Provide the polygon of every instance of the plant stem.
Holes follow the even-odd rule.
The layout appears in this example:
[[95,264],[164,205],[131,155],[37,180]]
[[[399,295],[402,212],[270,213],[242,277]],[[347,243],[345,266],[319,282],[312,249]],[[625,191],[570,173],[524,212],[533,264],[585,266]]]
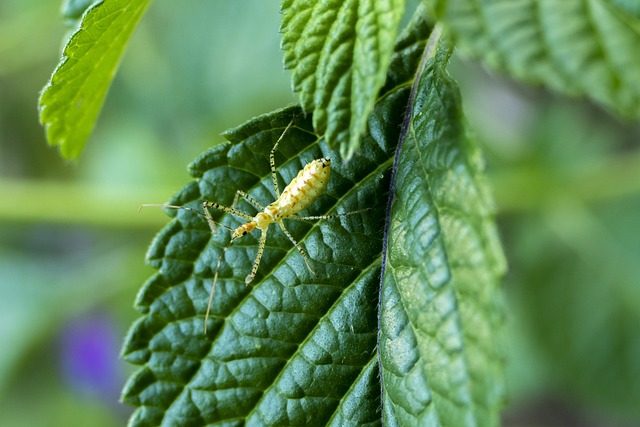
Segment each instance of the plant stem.
[[97,227],[130,228],[156,228],[168,222],[167,216],[160,210],[147,210],[142,213],[137,212],[140,205],[145,202],[166,201],[173,192],[170,190],[139,188],[104,188],[95,185],[60,182],[44,182],[33,180],[13,180],[0,178],[0,193],[4,199],[0,206],[0,221],[26,223],[49,223],[67,225],[85,225]]

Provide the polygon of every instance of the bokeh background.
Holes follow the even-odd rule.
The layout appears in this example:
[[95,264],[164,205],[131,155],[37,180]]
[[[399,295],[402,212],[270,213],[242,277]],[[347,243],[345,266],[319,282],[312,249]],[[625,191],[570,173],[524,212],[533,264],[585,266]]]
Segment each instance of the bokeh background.
[[[37,96],[58,61],[67,27],[59,16],[60,2],[49,0],[0,0],[0,426],[118,426],[124,424],[132,410],[118,402],[121,387],[133,369],[117,357],[128,327],[138,314],[132,306],[137,290],[153,271],[143,263],[146,249],[154,234],[168,220],[159,209],[136,210],[141,203],[162,203],[189,180],[186,164],[221,139],[219,133],[259,114],[293,103],[288,73],[282,69],[278,30],[278,2],[154,2],[134,35],[95,130],[79,162],[62,161],[56,149],[48,147],[37,118]],[[498,220],[510,267],[505,283],[507,378],[509,397],[503,423],[508,426],[640,426],[640,125],[617,117],[584,100],[569,99],[495,75],[470,61],[454,58],[451,69],[461,86],[469,123],[483,146],[499,212]]]

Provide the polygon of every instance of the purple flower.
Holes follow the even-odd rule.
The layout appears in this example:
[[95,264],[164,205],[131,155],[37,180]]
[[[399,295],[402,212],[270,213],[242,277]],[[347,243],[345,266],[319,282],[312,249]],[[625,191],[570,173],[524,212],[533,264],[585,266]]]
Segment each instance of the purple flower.
[[120,340],[114,322],[107,315],[91,313],[74,319],[63,328],[60,338],[60,360],[62,375],[71,388],[83,394],[88,394],[114,402],[118,401],[119,391],[123,380],[124,374],[118,351]]

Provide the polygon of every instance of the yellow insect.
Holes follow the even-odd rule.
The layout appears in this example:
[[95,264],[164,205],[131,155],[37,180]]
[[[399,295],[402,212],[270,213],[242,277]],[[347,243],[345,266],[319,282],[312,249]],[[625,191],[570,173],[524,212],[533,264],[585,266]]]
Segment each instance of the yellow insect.
[[[214,293],[217,282],[219,267],[226,251],[235,240],[244,236],[258,228],[261,232],[257,253],[250,272],[245,279],[246,284],[252,282],[258,270],[265,246],[268,228],[271,224],[276,223],[301,254],[308,268],[312,273],[316,274],[309,262],[306,252],[287,230],[283,222],[284,219],[311,220],[331,219],[363,212],[371,208],[333,215],[307,216],[299,216],[298,213],[312,205],[325,190],[329,180],[331,165],[331,160],[327,157],[317,159],[306,165],[280,194],[277,178],[274,155],[280,142],[293,123],[292,120],[285,129],[274,145],[270,153],[271,174],[276,195],[276,200],[265,207],[242,190],[237,190],[232,206],[230,207],[206,200],[202,203],[204,214],[188,207],[162,204],[145,204],[141,206],[159,206],[167,208],[182,209],[192,211],[206,219],[212,232],[216,233],[216,226],[209,209],[213,208],[239,217],[248,221],[234,229],[229,229],[232,233],[231,239],[218,258],[204,322],[204,331],[206,335],[207,323],[210,312]],[[240,196],[260,211],[254,216],[238,210],[236,206]]]

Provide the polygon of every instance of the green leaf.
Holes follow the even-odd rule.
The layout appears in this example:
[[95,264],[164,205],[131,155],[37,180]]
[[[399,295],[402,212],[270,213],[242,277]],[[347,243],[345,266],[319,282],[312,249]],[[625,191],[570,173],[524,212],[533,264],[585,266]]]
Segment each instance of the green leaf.
[[49,145],[59,145],[63,156],[67,158],[78,158],[93,128],[111,82],[128,41],[139,20],[149,4],[151,0],[104,0],[93,5],[84,14],[80,28],[72,35],[65,46],[62,59],[42,93],[39,101],[40,119],[45,128]]
[[[178,193],[170,203],[200,210],[203,199],[230,206],[240,188],[264,205],[275,199],[268,154],[276,141],[282,136],[275,158],[280,189],[293,179],[306,162],[328,155],[333,162],[328,190],[305,212],[311,215],[331,214],[373,208],[359,214],[312,223],[289,220],[284,224],[306,251],[317,276],[308,270],[300,254],[278,227],[271,227],[257,277],[248,287],[243,283],[257,252],[257,237],[250,233],[223,251],[230,239],[230,231],[220,225],[214,235],[201,215],[185,209],[167,210],[174,219],[155,239],[146,257],[158,271],[142,288],[136,304],[145,314],[132,326],[123,350],[124,358],[143,367],[128,380],[122,400],[137,406],[130,425],[378,425],[382,424],[381,407],[391,425],[403,421],[422,422],[422,413],[408,420],[389,410],[399,393],[407,399],[422,399],[425,386],[434,397],[430,410],[437,411],[444,423],[462,418],[485,426],[497,418],[498,402],[502,396],[500,354],[495,333],[502,317],[497,305],[497,279],[504,267],[491,220],[491,208],[482,185],[478,153],[473,144],[460,136],[462,129],[457,93],[443,76],[447,55],[439,55],[435,69],[425,74],[438,81],[436,91],[423,93],[429,82],[422,80],[416,103],[430,113],[414,116],[414,133],[428,142],[429,128],[422,120],[434,110],[433,122],[450,131],[441,146],[424,149],[430,165],[418,165],[410,155],[398,170],[412,169],[417,178],[434,189],[435,208],[423,197],[412,207],[416,213],[442,208],[440,219],[430,224],[443,230],[437,241],[444,249],[433,258],[441,272],[447,270],[452,279],[443,284],[449,305],[407,294],[392,294],[405,286],[422,291],[440,275],[426,275],[428,281],[418,283],[412,278],[384,283],[382,334],[378,336],[380,278],[382,273],[383,229],[393,153],[405,115],[412,81],[430,32],[421,9],[396,45],[385,86],[371,114],[358,154],[346,164],[324,139],[313,133],[312,117],[295,107],[264,115],[224,134],[230,142],[207,151],[189,167],[195,180]],[[393,385],[396,362],[403,359],[411,349],[389,332],[416,314],[419,335],[444,322],[456,335],[436,337],[449,346],[459,340],[466,348],[444,361],[439,353],[420,354],[420,366],[429,375]],[[399,233],[392,236],[388,271],[392,270],[407,236],[423,237],[412,215],[404,222],[395,205],[393,223]],[[204,319],[210,290],[219,259],[219,277],[205,336]],[[217,222],[234,229],[244,221],[217,211],[211,213]],[[412,308],[425,303],[427,319],[415,311],[393,312],[402,303]],[[257,211],[242,199],[237,208],[252,215]],[[395,186],[401,197],[413,188],[401,181]],[[428,179],[419,172],[430,166],[439,166]],[[400,304],[390,308],[390,295]],[[385,381],[385,393],[381,393],[380,377]],[[382,371],[376,349],[381,349]],[[440,341],[432,340],[434,351]]]
[[448,27],[457,40],[457,46],[462,50],[485,61],[492,67],[506,72],[519,79],[529,82],[545,84],[558,91],[574,95],[587,96],[625,116],[640,118],[640,23],[638,19],[638,7],[631,2],[620,0],[615,1],[617,7],[609,0],[494,0],[481,2],[470,0],[438,0],[434,7],[439,17]]
[[367,119],[374,106],[379,91],[385,81],[396,39],[397,29],[404,12],[405,0],[357,0],[318,2],[311,2],[300,0],[283,0],[282,45],[285,56],[285,66],[293,71],[293,86],[300,96],[300,101],[304,110],[313,113],[313,124],[317,133],[325,136],[330,146],[339,146],[342,156],[350,159],[359,148],[361,137],[366,129]]
[[[267,245],[256,279],[249,287],[243,283],[256,253],[257,240],[251,233],[229,248],[222,260],[206,336],[203,332],[204,315],[218,257],[231,236],[222,226],[214,236],[203,218],[188,211],[170,212],[177,218],[156,237],[147,258],[159,271],[143,288],[136,303],[146,314],[131,330],[124,351],[127,360],[146,365],[129,382],[123,395],[126,402],[142,407],[135,413],[132,424],[203,425],[218,422],[279,425],[287,424],[302,425],[374,419],[380,401],[376,357],[376,297],[380,271],[381,229],[383,213],[381,196],[388,185],[389,141],[394,142],[393,135],[379,134],[376,139],[368,137],[359,156],[347,165],[339,161],[339,155],[313,134],[311,124],[296,107],[257,118],[225,135],[232,143],[215,147],[196,160],[189,169],[198,180],[179,193],[172,203],[198,208],[201,200],[215,200],[230,207],[237,189],[244,189],[264,205],[275,199],[269,164],[269,151],[293,117],[295,123],[284,135],[276,155],[280,185],[292,179],[307,161],[325,156],[332,158],[331,180],[326,192],[308,211],[310,215],[347,212],[370,207],[375,209],[358,215],[312,223],[290,220],[285,225],[307,252],[317,276],[307,269],[302,257],[276,225],[269,229]],[[385,120],[398,120],[407,90],[397,91],[387,99],[399,112],[391,112],[389,103],[371,119],[380,129],[390,129]],[[214,211],[214,219],[233,229],[242,221]],[[243,211],[252,212],[244,201],[237,206]]]
[[482,158],[476,146],[466,133],[457,86],[444,71],[452,48],[446,46],[437,48],[435,29],[426,67],[415,89],[410,121],[405,128],[394,184],[394,198],[388,225],[381,306],[379,349],[382,367],[384,420],[387,425],[470,425],[490,426],[499,424],[499,411],[504,395],[502,373],[503,357],[500,345],[500,330],[502,322],[499,282],[506,268],[493,220],[493,206],[484,182]]
[[[207,335],[203,334],[204,316],[217,258],[229,239],[229,232],[221,227],[215,236],[201,217],[183,209],[167,211],[176,218],[157,236],[148,253],[148,261],[159,270],[141,289],[137,305],[145,314],[132,326],[122,352],[128,361],[145,366],[130,378],[123,392],[123,400],[138,407],[131,420],[130,425],[203,425],[208,423],[249,424],[345,425],[380,424],[380,384],[376,350],[377,332],[377,297],[379,288],[384,211],[393,153],[407,100],[411,79],[431,28],[419,14],[397,43],[384,93],[374,108],[359,154],[347,164],[312,131],[311,117],[294,108],[265,115],[225,134],[230,144],[218,146],[202,155],[189,168],[196,180],[180,191],[171,203],[199,208],[203,198],[230,205],[237,189],[245,190],[264,205],[275,198],[269,164],[269,152],[292,118],[296,121],[281,140],[275,159],[281,188],[311,159],[329,155],[333,163],[328,191],[309,208],[309,214],[337,213],[373,207],[362,214],[314,223],[287,221],[286,226],[307,252],[317,277],[308,271],[300,254],[277,227],[272,226],[267,239],[267,246],[257,276],[250,286],[243,284],[256,252],[256,238],[250,234],[229,248],[223,257]],[[215,219],[231,227],[239,225],[238,219],[215,212]],[[237,207],[249,211],[244,201]]]

